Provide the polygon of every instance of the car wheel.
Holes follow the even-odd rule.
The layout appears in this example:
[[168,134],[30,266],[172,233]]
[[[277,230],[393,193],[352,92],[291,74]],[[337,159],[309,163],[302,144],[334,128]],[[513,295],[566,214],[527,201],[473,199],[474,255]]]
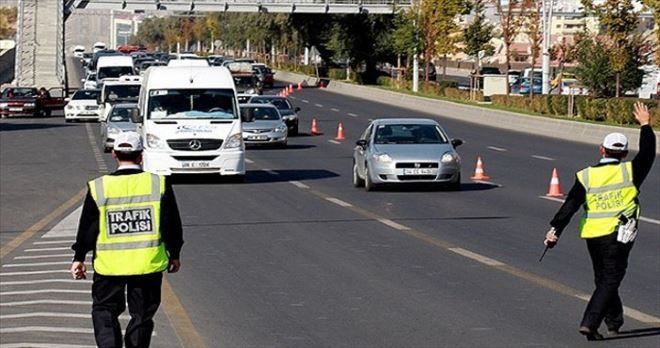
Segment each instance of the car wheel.
[[364,186],[366,191],[375,191],[376,189],[376,184],[374,183],[373,182],[370,176],[370,175],[367,163],[366,165],[365,163],[365,171]]
[[364,179],[360,178],[359,176],[357,163],[354,160],[353,167],[352,182],[354,187],[361,187],[365,185],[365,183]]

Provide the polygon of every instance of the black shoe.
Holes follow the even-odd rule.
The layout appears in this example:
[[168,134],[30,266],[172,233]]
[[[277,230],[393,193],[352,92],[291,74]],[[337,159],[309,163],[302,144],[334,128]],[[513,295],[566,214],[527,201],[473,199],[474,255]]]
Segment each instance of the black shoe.
[[595,329],[591,329],[585,326],[581,326],[579,329],[580,334],[585,335],[588,341],[601,340],[605,338]]

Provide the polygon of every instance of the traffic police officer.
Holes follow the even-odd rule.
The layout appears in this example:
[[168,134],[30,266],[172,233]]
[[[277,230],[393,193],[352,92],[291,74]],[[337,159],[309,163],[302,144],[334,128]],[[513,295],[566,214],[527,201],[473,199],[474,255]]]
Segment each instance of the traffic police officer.
[[96,342],[99,347],[122,347],[122,335],[118,317],[125,310],[126,292],[131,319],[126,328],[124,342],[126,347],[149,347],[154,324],[152,319],[160,304],[161,294],[162,272],[166,270],[171,273],[177,272],[180,266],[179,255],[183,243],[181,221],[173,191],[165,177],[141,171],[141,166],[143,146],[139,135],[133,131],[118,134],[113,147],[113,156],[118,162],[118,169],[113,173],[88,182],[89,189],[82,210],[76,241],[72,248],[76,253],[70,270],[75,279],[84,279],[86,275],[85,257],[88,251],[93,250],[94,281],[92,288],[92,316]]
[[641,127],[640,131],[639,152],[631,162],[622,161],[627,154],[628,139],[621,133],[612,133],[606,136],[600,148],[601,159],[599,163],[579,171],[576,175],[576,180],[564,203],[550,223],[551,227],[545,238],[545,245],[551,247],[556,244],[561,233],[580,206],[584,206],[585,212],[580,224],[581,238],[585,239],[592,262],[596,287],[585,310],[579,332],[591,340],[604,338],[598,333],[598,329],[604,319],[610,335],[616,335],[623,324],[623,307],[618,292],[618,288],[625,275],[629,253],[634,241],[624,242],[617,240],[619,227],[623,221],[639,218],[639,188],[651,169],[655,156],[655,137],[650,124],[650,116],[646,106],[638,102],[635,106],[634,114]]

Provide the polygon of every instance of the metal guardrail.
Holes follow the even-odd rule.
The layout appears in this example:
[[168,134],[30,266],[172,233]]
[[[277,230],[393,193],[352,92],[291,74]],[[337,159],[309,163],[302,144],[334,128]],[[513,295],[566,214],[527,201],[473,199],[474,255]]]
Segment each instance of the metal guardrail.
[[308,13],[354,13],[358,12],[381,13],[392,13],[398,9],[412,6],[412,0],[96,0],[94,1],[84,1],[76,4],[79,8],[92,9],[112,9],[119,10],[152,11],[160,10],[173,11],[219,12],[285,12]]

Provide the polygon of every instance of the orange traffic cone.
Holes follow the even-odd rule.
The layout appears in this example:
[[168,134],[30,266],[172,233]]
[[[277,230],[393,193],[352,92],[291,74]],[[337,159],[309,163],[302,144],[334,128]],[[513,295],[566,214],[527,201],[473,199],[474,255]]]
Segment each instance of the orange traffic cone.
[[324,87],[325,89],[325,85],[324,81],[320,81],[319,84],[319,88],[323,89]]
[[491,178],[485,174],[481,157],[479,156],[477,159],[476,167],[474,176],[470,178],[473,180],[487,180]]
[[297,88],[298,91],[301,91],[302,89],[302,82],[299,82]]
[[337,135],[335,139],[336,140],[343,140],[347,139],[345,137],[343,126],[343,125],[341,122],[338,124]]
[[317,124],[317,120],[314,118],[313,117],[310,133],[312,135],[320,135],[321,133],[319,129]]
[[283,92],[282,90],[282,94],[284,97],[288,97],[289,95],[287,88],[284,88]]
[[550,183],[549,190],[546,196],[551,197],[561,197],[564,195],[562,194],[560,185],[558,172],[556,168],[553,168],[552,175]]
[[288,92],[291,93],[293,93],[294,89],[293,90],[293,85],[291,84],[289,84],[288,88]]

